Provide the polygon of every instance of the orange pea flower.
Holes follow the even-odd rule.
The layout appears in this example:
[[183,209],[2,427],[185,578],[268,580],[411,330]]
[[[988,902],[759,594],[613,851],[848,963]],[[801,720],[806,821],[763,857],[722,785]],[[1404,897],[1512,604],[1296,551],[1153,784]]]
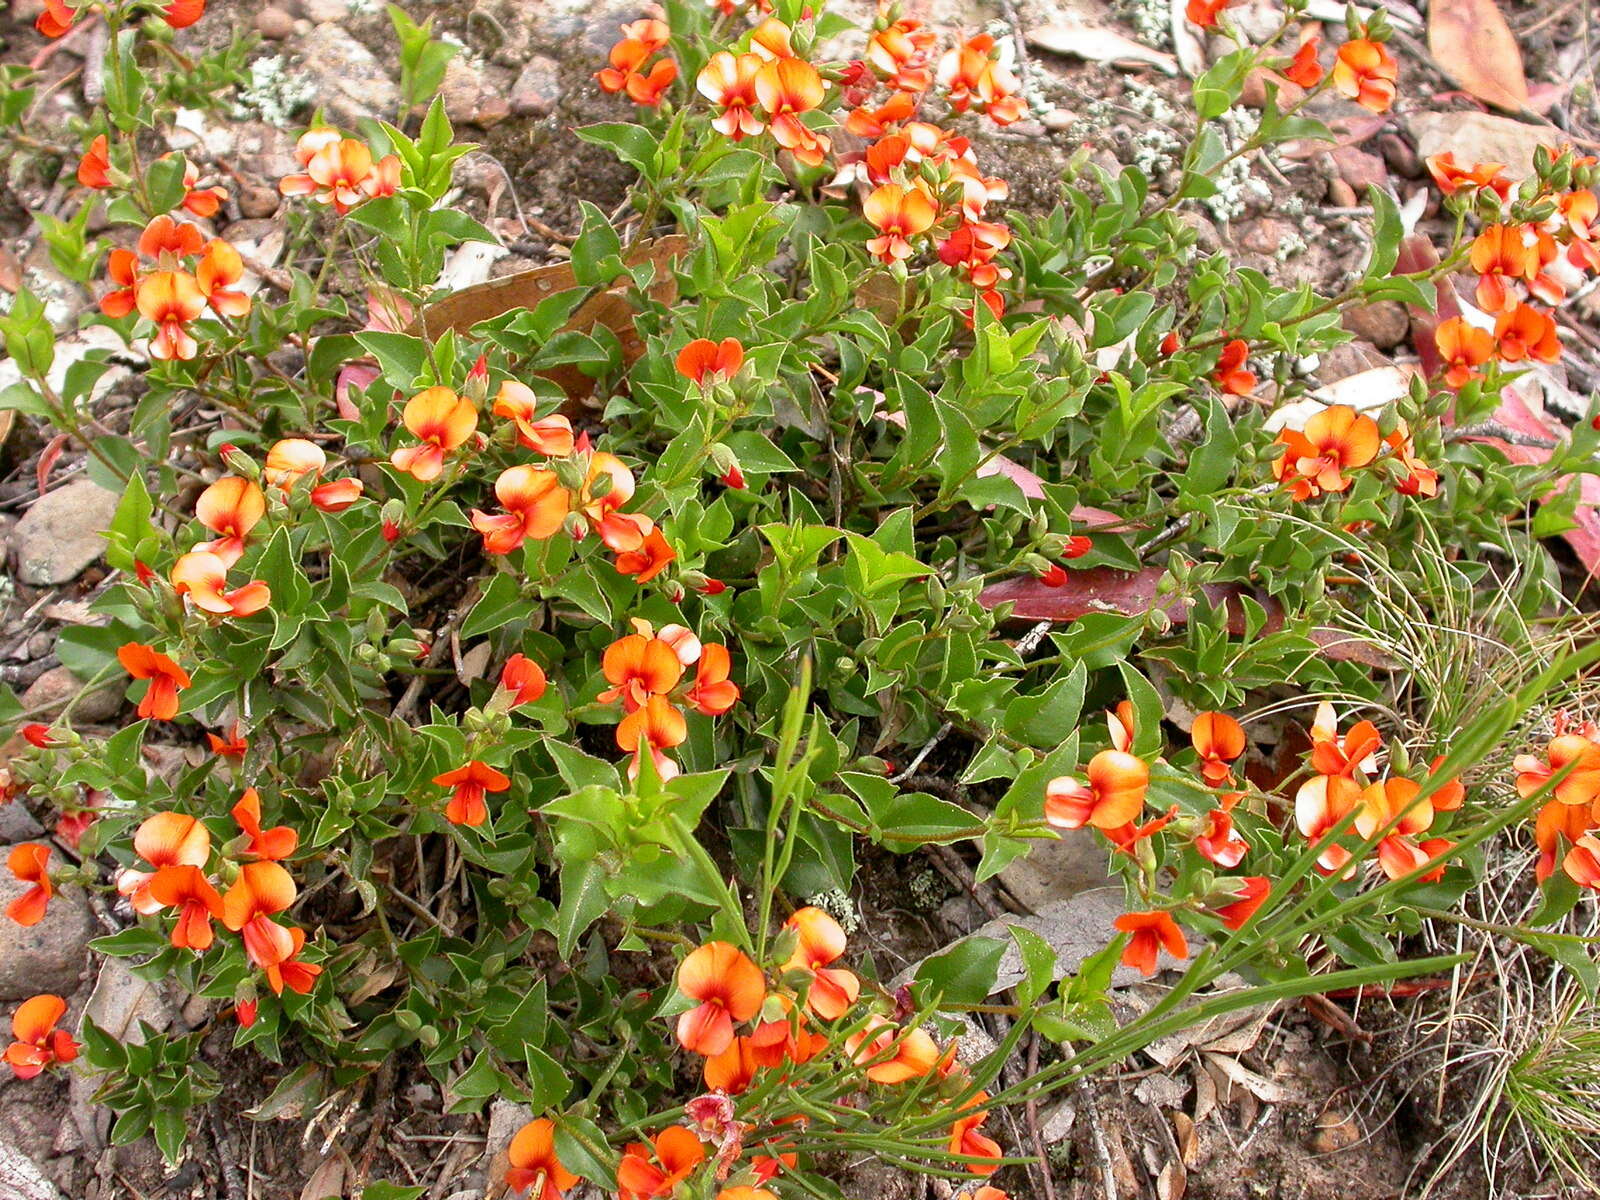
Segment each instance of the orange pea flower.
[[1130,912],[1113,920],[1114,929],[1132,935],[1121,956],[1121,964],[1139,969],[1145,975],[1153,975],[1156,970],[1158,951],[1164,948],[1173,958],[1188,959],[1188,946],[1183,934],[1167,911]]
[[1405,473],[1396,486],[1396,490],[1404,495],[1432,497],[1437,494],[1438,473],[1415,455],[1415,445],[1406,422],[1402,419],[1394,430],[1385,439],[1385,444],[1390,447],[1392,459],[1399,464]]
[[613,553],[638,550],[654,525],[648,517],[618,511],[634,494],[635,482],[631,471],[614,455],[598,452],[591,454],[577,506],[590,527]]
[[685,698],[687,703],[703,714],[710,716],[720,715],[728,711],[739,699],[741,689],[729,679],[731,656],[726,646],[715,643],[705,645],[698,661],[695,681]]
[[1497,317],[1495,329],[1496,353],[1503,362],[1514,363],[1532,359],[1553,364],[1560,358],[1561,345],[1555,323],[1549,315],[1523,303],[1518,303]]
[[216,540],[199,545],[197,549],[209,552],[222,561],[225,567],[232,567],[243,554],[247,536],[266,514],[265,494],[253,481],[237,476],[225,476],[208,486],[196,500],[195,515],[202,525],[219,536]]
[[1511,182],[1501,174],[1505,164],[1495,162],[1477,163],[1469,167],[1458,165],[1451,150],[1426,157],[1424,162],[1433,181],[1443,195],[1451,195],[1462,188],[1481,189],[1487,187],[1493,189],[1503,200],[1509,193]]
[[192,360],[198,354],[198,344],[186,328],[187,324],[200,316],[206,306],[206,299],[194,276],[185,271],[162,270],[153,273],[140,280],[135,289],[135,302],[140,314],[157,325],[157,333],[150,343],[149,352],[152,358],[161,361],[176,359],[182,361]]
[[264,969],[268,983],[275,995],[281,995],[285,987],[299,994],[310,993],[323,969],[321,965],[303,961],[300,957],[305,944],[306,936],[303,930],[295,926],[288,929],[289,939],[289,954],[280,962],[265,965]]
[[1384,45],[1364,38],[1347,41],[1339,49],[1332,73],[1334,87],[1343,95],[1376,114],[1386,113],[1392,105],[1397,91],[1398,66]]
[[676,1031],[678,1041],[684,1048],[707,1057],[722,1053],[734,1042],[734,1024],[749,1020],[759,1012],[766,997],[766,983],[760,968],[735,946],[724,941],[711,941],[691,952],[680,966],[677,977],[677,990],[698,1004],[679,1016]]
[[224,896],[222,919],[227,928],[242,935],[246,954],[257,967],[267,969],[280,966],[296,954],[299,947],[290,929],[270,919],[289,908],[296,898],[297,890],[289,873],[278,863],[266,859],[243,864],[239,876]]
[[7,905],[6,916],[20,926],[34,926],[44,918],[54,889],[48,873],[49,847],[38,843],[22,843],[13,847],[7,856],[7,867],[18,881],[32,885]]
[[1600,826],[1600,819],[1589,805],[1561,803],[1558,799],[1543,805],[1537,816],[1535,827],[1535,840],[1539,853],[1536,863],[1536,880],[1541,883],[1553,873],[1564,845],[1573,845],[1592,830]]
[[474,758],[462,766],[434,777],[433,782],[440,786],[454,789],[446,811],[447,819],[453,824],[480,827],[487,820],[486,793],[502,793],[509,789],[511,780],[505,774]]
[[1370,785],[1362,792],[1354,823],[1357,834],[1368,840],[1384,828],[1389,830],[1378,846],[1380,865],[1391,878],[1401,878],[1426,862],[1427,858],[1410,839],[1431,827],[1435,809],[1425,800],[1418,800],[1420,785],[1406,778],[1393,777]]
[[179,708],[178,692],[191,684],[190,676],[170,658],[141,643],[129,642],[118,649],[118,660],[134,680],[149,680],[149,686],[136,711],[140,717],[163,721],[171,720],[176,716]]
[[933,79],[928,57],[937,40],[937,35],[917,20],[901,19],[871,34],[866,47],[866,60],[883,75],[888,86],[900,92],[919,94],[931,87]]
[[998,1169],[1003,1152],[998,1142],[979,1131],[988,1116],[988,1110],[971,1111],[989,1100],[988,1092],[978,1091],[963,1106],[964,1114],[952,1126],[947,1143],[947,1149],[950,1154],[991,1161],[965,1163],[969,1173],[982,1177],[993,1175]]
[[1227,7],[1230,0],[1188,0],[1185,11],[1186,20],[1204,30],[1215,27],[1223,10]]
[[485,553],[510,554],[529,539],[540,541],[547,539],[560,530],[570,509],[570,497],[553,470],[519,465],[504,470],[496,480],[495,493],[505,512],[491,515],[473,508],[470,518],[473,528],[483,536]]
[[459,396],[448,387],[432,386],[412,397],[404,407],[402,419],[407,429],[421,440],[421,445],[395,449],[390,460],[395,467],[422,482],[430,482],[440,475],[446,455],[466,442],[477,428],[478,411],[471,401]]
[[756,1045],[752,1037],[736,1036],[732,1043],[721,1053],[706,1058],[703,1067],[703,1078],[707,1088],[730,1095],[741,1095],[752,1083],[757,1070],[764,1065],[759,1059]]
[[520,652],[511,656],[504,665],[498,683],[511,694],[511,707],[538,701],[547,691],[547,676],[538,664]]
[[1271,882],[1266,876],[1251,876],[1225,881],[1238,884],[1237,890],[1231,894],[1238,897],[1227,904],[1214,907],[1212,911],[1220,918],[1229,929],[1238,930],[1251,919],[1265,901],[1271,890]]
[[6,1049],[4,1059],[11,1067],[16,1078],[24,1080],[34,1078],[54,1062],[69,1063],[77,1057],[79,1046],[68,1032],[55,1028],[67,1011],[67,1005],[60,996],[40,993],[23,1002],[13,1015],[11,1024],[13,1041]]
[[813,66],[799,58],[785,57],[765,63],[756,74],[754,85],[758,100],[768,114],[771,131],[778,144],[791,152],[799,162],[812,167],[820,166],[832,145],[829,138],[810,129],[800,119],[800,115],[818,108],[824,99],[823,81]]
[[1473,241],[1470,253],[1471,266],[1480,276],[1475,295],[1478,305],[1487,312],[1498,313],[1508,308],[1515,300],[1507,281],[1531,279],[1539,272],[1537,249],[1527,244],[1525,226],[1494,224],[1484,228]]
[[1017,82],[993,56],[995,41],[991,35],[981,34],[944,53],[935,72],[938,83],[947,89],[947,99],[954,111],[962,113],[975,106],[987,113],[998,124],[1004,126],[1015,122],[1025,109],[1016,96]]
[[1254,373],[1244,368],[1249,352],[1248,344],[1243,339],[1233,339],[1224,346],[1212,374],[1213,378],[1224,393],[1243,396],[1251,394],[1256,386],[1257,379]]
[[171,580],[176,594],[188,596],[197,609],[219,616],[245,617],[260,611],[270,603],[270,587],[259,579],[231,591],[226,591],[226,565],[220,557],[208,551],[194,551],[181,556],[175,563],[171,573]]
[[508,1150],[509,1166],[505,1175],[505,1185],[513,1194],[531,1193],[530,1200],[563,1200],[564,1191],[578,1184],[579,1179],[562,1165],[555,1150],[553,1121],[540,1117],[525,1124],[514,1137]]
[[864,1030],[846,1038],[846,1048],[855,1063],[865,1067],[866,1076],[873,1082],[893,1085],[930,1075],[941,1061],[938,1047],[926,1030],[919,1027],[906,1029],[875,1015]]
[[211,308],[220,315],[231,318],[240,318],[250,312],[251,302],[249,295],[232,287],[243,278],[244,269],[242,260],[237,250],[229,243],[221,239],[213,239],[207,246],[195,272],[197,286]]
[[703,386],[716,381],[732,379],[742,367],[745,352],[737,338],[728,337],[718,343],[702,338],[691,341],[676,355],[675,368],[680,375],[694,383]]
[[1547,744],[1545,759],[1525,754],[1516,756],[1512,764],[1518,773],[1515,782],[1519,795],[1527,797],[1540,790],[1554,777],[1570,770],[1554,788],[1551,794],[1556,801],[1568,805],[1591,805],[1600,800],[1600,745],[1578,733],[1562,733]]
[[297,143],[295,155],[305,169],[304,173],[285,176],[279,183],[280,193],[286,196],[309,196],[314,202],[330,204],[341,216],[361,202],[380,193],[392,194],[399,172],[399,159],[391,155],[375,165],[370,149],[361,141],[342,137],[333,129],[313,129],[302,135]]
[[290,491],[299,479],[308,474],[315,478],[319,477],[327,462],[326,453],[311,440],[300,438],[281,439],[270,448],[265,460],[262,477],[268,485],[277,487],[284,491]]
[[45,0],[44,7],[35,20],[35,29],[46,38],[54,39],[63,37],[72,27],[78,12],[61,0]]
[[1057,828],[1076,829],[1088,824],[1103,830],[1113,829],[1131,823],[1143,809],[1149,782],[1149,768],[1142,760],[1123,751],[1112,749],[1099,752],[1090,761],[1086,769],[1087,785],[1072,777],[1060,777],[1047,784],[1044,811],[1046,821]]
[[628,771],[629,780],[636,779],[640,768],[640,756],[648,749],[658,775],[663,780],[674,778],[679,772],[678,766],[663,752],[683,743],[687,736],[687,726],[684,716],[663,695],[649,695],[644,705],[626,714],[618,726],[615,734],[619,748],[633,755]]
[[210,920],[223,917],[223,900],[199,868],[194,866],[173,866],[162,869],[149,881],[150,898],[164,908],[177,907],[176,922],[171,933],[171,943],[175,947],[203,952],[211,947],[214,937]]
[[718,1193],[716,1200],[778,1200],[777,1195],[768,1189],[749,1185],[735,1185],[721,1189]]
[[627,1146],[618,1167],[617,1184],[620,1200],[651,1200],[674,1195],[678,1187],[706,1159],[706,1150],[696,1135],[686,1127],[675,1125],[665,1129],[648,1144],[632,1143]]
[[[1362,786],[1346,775],[1322,775],[1318,774],[1300,785],[1295,798],[1296,824],[1302,834],[1312,843],[1319,842],[1354,810],[1362,796]],[[1341,846],[1332,843],[1319,854],[1318,865],[1325,872],[1337,871],[1350,861],[1350,853]]]
[[543,418],[537,416],[537,397],[531,388],[517,381],[507,380],[500,385],[492,410],[493,415],[511,419],[517,430],[519,444],[525,448],[550,457],[569,457],[574,451],[574,436],[570,420],[559,413]]
[[80,184],[97,190],[107,188],[111,185],[107,134],[100,134],[92,140],[89,148],[81,158],[77,171],[77,178]]
[[1435,344],[1446,368],[1443,378],[1446,385],[1454,390],[1458,390],[1474,379],[1482,379],[1482,373],[1477,369],[1492,358],[1495,352],[1494,337],[1487,331],[1468,324],[1463,318],[1455,317],[1442,322],[1435,331]]
[[1201,773],[1210,786],[1219,786],[1231,778],[1231,763],[1242,755],[1246,748],[1246,738],[1243,728],[1235,718],[1220,712],[1202,712],[1195,718],[1191,730],[1192,743],[1201,760]]
[[198,22],[204,14],[206,0],[172,0],[160,11],[164,22],[174,29],[186,28]]
[[249,840],[243,853],[260,860],[279,861],[291,857],[298,845],[298,834],[292,827],[280,825],[267,830],[262,830],[260,799],[254,787],[246,789],[229,813]]
[[914,254],[910,239],[921,234],[933,225],[937,217],[937,206],[928,193],[916,185],[908,188],[895,184],[886,184],[873,191],[863,203],[863,213],[869,223],[879,230],[879,236],[869,239],[866,245],[869,252],[886,264],[903,261]]
[[820,909],[808,906],[797,910],[785,923],[785,929],[793,931],[798,937],[796,947],[782,969],[806,975],[810,980],[805,1006],[826,1021],[841,1018],[859,996],[861,982],[851,971],[829,966],[844,954],[847,945],[845,932],[832,917]]
[[713,128],[736,142],[746,137],[759,135],[766,128],[752,110],[756,103],[755,80],[764,60],[757,54],[733,54],[727,51],[719,51],[711,56],[696,78],[696,87],[701,94],[723,110],[712,120]]
[[1586,888],[1600,889],[1600,839],[1591,834],[1586,834],[1578,839],[1562,860],[1563,870],[1573,881]]
[[165,214],[152,219],[142,232],[138,244],[138,251],[141,256],[154,260],[165,269],[170,269],[181,260],[202,253],[206,240],[197,226],[189,222],[177,222]]
[[642,707],[651,695],[664,696],[672,691],[682,678],[684,666],[671,644],[661,638],[635,633],[619,639],[608,646],[602,657],[602,670],[605,677],[613,686],[596,697],[603,704],[620,698],[626,713]]
[[1216,865],[1229,869],[1236,867],[1250,848],[1234,827],[1231,816],[1227,811],[1220,807],[1210,811],[1204,831],[1195,838],[1195,846],[1201,855]]
[[161,811],[145,819],[136,830],[133,844],[135,852],[149,864],[157,868],[182,865],[205,866],[210,854],[211,836],[208,827],[196,817],[173,811]]
[[334,513],[343,511],[357,502],[364,493],[364,485],[360,480],[352,477],[345,477],[317,485],[311,489],[310,498],[313,505],[321,511]]
[[792,45],[792,29],[778,18],[769,16],[761,21],[751,32],[750,45],[756,56],[765,61],[795,57]]
[[640,585],[657,576],[676,559],[676,552],[666,540],[660,529],[652,525],[636,549],[620,552],[615,557],[615,567],[619,573],[635,577]]
[[1375,459],[1381,444],[1377,424],[1373,419],[1345,405],[1332,405],[1309,418],[1303,431],[1281,430],[1276,440],[1286,448],[1273,465],[1274,477],[1285,483],[1296,500],[1314,499],[1325,492],[1344,492],[1351,484],[1344,472],[1367,465]]
[[1320,37],[1312,37],[1299,46],[1290,63],[1283,71],[1283,75],[1294,84],[1308,90],[1315,87],[1322,81],[1325,73],[1318,60],[1318,54],[1321,43]]

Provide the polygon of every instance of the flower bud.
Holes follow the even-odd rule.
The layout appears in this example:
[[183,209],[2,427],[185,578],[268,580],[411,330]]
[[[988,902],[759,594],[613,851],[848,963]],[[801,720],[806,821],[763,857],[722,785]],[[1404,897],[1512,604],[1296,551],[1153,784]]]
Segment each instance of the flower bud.
[[460,394],[479,408],[483,405],[488,391],[489,377],[486,356],[481,353],[467,375]]
[[261,473],[260,465],[249,455],[233,443],[225,443],[221,448],[221,460],[231,472],[253,481],[258,480]]
[[411,1010],[402,1008],[395,1012],[395,1022],[405,1031],[415,1033],[419,1031],[422,1025],[421,1017]]

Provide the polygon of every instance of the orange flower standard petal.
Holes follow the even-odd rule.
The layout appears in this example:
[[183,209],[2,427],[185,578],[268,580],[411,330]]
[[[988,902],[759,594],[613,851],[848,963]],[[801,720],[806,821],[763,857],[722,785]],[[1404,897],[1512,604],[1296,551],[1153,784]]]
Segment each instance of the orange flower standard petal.
[[489,793],[499,793],[509,790],[511,781],[507,775],[474,758],[462,766],[434,777],[433,783],[454,790],[446,810],[447,819],[454,824],[475,827],[483,825],[488,817],[485,795]]
[[150,897],[165,908],[177,908],[176,921],[171,932],[172,946],[202,952],[210,948],[214,937],[210,921],[223,917],[223,903],[221,897],[199,868],[194,866],[171,866],[160,869],[148,883]]
[[181,556],[174,565],[171,576],[174,591],[180,595],[187,595],[196,608],[216,616],[247,617],[267,607],[271,598],[270,587],[258,579],[231,591],[226,591],[226,565],[221,557],[208,551],[195,551]]
[[415,395],[406,404],[402,417],[405,427],[422,441],[420,445],[404,447],[394,451],[389,460],[396,468],[410,474],[421,482],[431,482],[441,474],[446,455],[466,442],[477,429],[478,411],[471,401],[461,397],[448,387],[433,386]]
[[1347,41],[1339,49],[1332,73],[1333,86],[1342,94],[1378,115],[1387,112],[1393,103],[1397,92],[1398,65],[1384,45],[1364,38]]
[[1087,824],[1105,830],[1118,828],[1134,821],[1143,809],[1149,782],[1149,767],[1140,759],[1124,751],[1112,749],[1099,752],[1090,761],[1086,770],[1087,784],[1068,776],[1058,778],[1047,784],[1045,800],[1045,820],[1057,828],[1075,829]]
[[168,721],[176,717],[179,707],[178,692],[191,684],[190,676],[171,659],[145,644],[129,642],[118,649],[118,660],[134,680],[148,680],[150,685],[136,710],[140,717]]
[[759,1012],[766,996],[765,978],[759,967],[738,948],[727,942],[711,941],[691,952],[679,967],[677,985],[680,992],[698,1004],[679,1017],[676,1030],[678,1040],[684,1048],[707,1057],[721,1053],[733,1044],[735,1024],[749,1020]]
[[196,547],[216,555],[227,568],[235,564],[245,548],[247,535],[262,519],[266,512],[265,495],[257,484],[240,476],[228,475],[207,486],[196,501],[195,514],[200,523],[220,537]]
[[62,997],[50,994],[41,994],[24,1001],[13,1014],[11,1026],[14,1040],[6,1049],[4,1057],[18,1079],[31,1079],[52,1064],[72,1062],[77,1056],[79,1046],[69,1033],[55,1028],[68,1009]]
[[229,813],[249,840],[244,853],[261,860],[279,861],[290,857],[298,847],[298,833],[288,826],[277,826],[267,830],[262,830],[260,798],[255,788],[247,788]]
[[1158,953],[1163,948],[1173,957],[1180,960],[1188,959],[1188,946],[1183,934],[1169,913],[1164,911],[1124,913],[1113,921],[1114,929],[1132,935],[1121,957],[1122,964],[1136,968],[1146,975],[1153,975],[1156,970]]
[[38,924],[45,916],[54,889],[48,873],[49,847],[36,843],[22,843],[13,847],[7,856],[7,867],[18,881],[31,885],[7,905],[6,916],[19,925],[30,926]]
[[553,1121],[540,1117],[524,1125],[514,1137],[508,1150],[509,1165],[505,1177],[506,1187],[516,1195],[529,1194],[531,1200],[563,1200],[563,1193],[577,1184],[579,1179],[562,1165],[555,1150]]

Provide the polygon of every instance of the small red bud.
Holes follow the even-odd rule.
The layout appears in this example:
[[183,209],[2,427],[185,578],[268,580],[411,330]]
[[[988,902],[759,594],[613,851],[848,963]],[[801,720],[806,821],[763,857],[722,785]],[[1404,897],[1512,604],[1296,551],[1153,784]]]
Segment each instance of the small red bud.
[[1068,538],[1063,548],[1063,557],[1069,559],[1075,559],[1083,556],[1093,549],[1093,544],[1090,538],[1080,535],[1075,535]]
[[745,479],[740,468],[735,465],[720,477],[720,481],[726,486],[732,489],[739,490],[745,489],[746,485]]
[[258,1002],[254,1000],[240,1001],[236,1006],[235,1011],[236,1020],[242,1028],[248,1028],[254,1025],[257,1018]]
[[1056,564],[1052,564],[1037,576],[1039,580],[1044,586],[1051,588],[1059,588],[1067,582],[1067,573],[1064,568]]
[[36,747],[44,749],[50,748],[55,744],[50,735],[48,726],[40,723],[31,723],[24,726],[20,731],[25,740]]
[[719,579],[707,577],[698,590],[703,594],[709,596],[719,595],[727,590],[727,584]]
[[1164,356],[1172,356],[1180,347],[1180,342],[1176,331],[1169,331],[1165,336],[1160,344],[1160,353]]

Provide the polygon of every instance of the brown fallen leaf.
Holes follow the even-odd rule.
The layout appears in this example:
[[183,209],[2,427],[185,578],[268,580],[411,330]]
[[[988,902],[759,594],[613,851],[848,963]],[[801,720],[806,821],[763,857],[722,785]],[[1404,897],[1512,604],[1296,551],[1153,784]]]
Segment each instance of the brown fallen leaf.
[[1494,106],[1510,112],[1521,112],[1528,108],[1529,92],[1518,44],[1494,0],[1437,0],[1429,6],[1428,37],[1429,51],[1440,70],[1469,93]]
[[1152,49],[1109,29],[1069,22],[1053,22],[1025,32],[1025,40],[1032,47],[1050,52],[1118,66],[1151,66],[1169,75],[1177,75],[1180,67],[1173,55]]
[[[1066,584],[1052,589],[1033,576],[1018,577],[990,585],[979,594],[979,603],[990,609],[1008,601],[1013,603],[1012,616],[1017,619],[1070,622],[1092,613],[1115,613],[1128,616],[1151,612],[1158,605],[1175,626],[1187,623],[1190,602],[1182,597],[1158,598],[1157,587],[1165,571],[1157,566],[1129,572],[1107,566],[1068,571]],[[1212,583],[1201,588],[1212,607],[1225,607],[1230,635],[1243,636],[1246,627],[1241,598],[1248,594],[1264,608],[1268,617],[1261,633],[1270,634],[1284,628],[1284,613],[1277,600],[1263,593],[1255,593],[1238,583]],[[1378,648],[1353,635],[1329,628],[1312,628],[1307,635],[1329,660],[1358,662],[1376,669],[1395,670],[1395,663]]]

